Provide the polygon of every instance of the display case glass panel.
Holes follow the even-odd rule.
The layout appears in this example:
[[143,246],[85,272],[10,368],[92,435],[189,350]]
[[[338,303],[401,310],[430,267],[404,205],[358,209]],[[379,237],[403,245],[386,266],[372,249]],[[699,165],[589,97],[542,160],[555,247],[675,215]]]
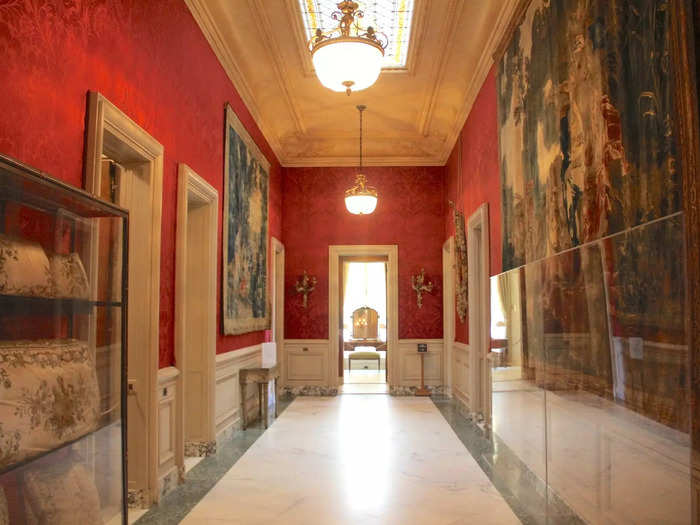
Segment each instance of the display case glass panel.
[[55,180],[6,157],[0,156],[0,524],[125,524],[125,353],[127,212]]

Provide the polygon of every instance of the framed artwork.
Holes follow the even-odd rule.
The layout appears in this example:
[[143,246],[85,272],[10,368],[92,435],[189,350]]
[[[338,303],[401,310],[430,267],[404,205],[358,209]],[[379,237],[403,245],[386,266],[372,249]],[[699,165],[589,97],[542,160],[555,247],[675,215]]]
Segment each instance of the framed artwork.
[[223,273],[222,284],[223,334],[228,335],[240,334],[269,328],[269,309],[267,293],[268,231],[268,201],[269,163],[240,122],[231,107],[226,105],[226,114],[224,174],[223,225]]

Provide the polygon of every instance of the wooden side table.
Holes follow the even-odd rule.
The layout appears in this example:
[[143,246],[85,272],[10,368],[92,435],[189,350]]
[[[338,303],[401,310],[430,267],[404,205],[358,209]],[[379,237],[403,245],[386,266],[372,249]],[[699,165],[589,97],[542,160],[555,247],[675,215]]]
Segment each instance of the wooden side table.
[[269,368],[245,368],[239,370],[239,378],[241,390],[242,416],[242,427],[244,431],[247,426],[247,418],[246,385],[256,383],[258,386],[259,408],[259,417],[263,419],[265,428],[268,428],[268,386],[270,381],[273,381],[274,389],[275,418],[278,414],[278,399],[277,384],[279,376],[279,371],[277,366]]

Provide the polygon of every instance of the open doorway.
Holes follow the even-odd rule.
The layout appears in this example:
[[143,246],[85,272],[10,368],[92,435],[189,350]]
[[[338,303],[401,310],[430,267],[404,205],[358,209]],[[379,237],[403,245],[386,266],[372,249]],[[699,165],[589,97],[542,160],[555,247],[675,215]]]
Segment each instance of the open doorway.
[[[392,357],[398,347],[398,247],[394,245],[330,245],[329,250],[329,320],[330,352],[337,364],[331,367],[336,371],[330,379],[331,386],[339,386],[340,393],[387,393],[395,383],[397,376],[397,362]],[[376,297],[377,293],[369,290],[370,283],[367,284],[367,294],[363,290],[362,278],[353,279],[349,271],[345,271],[347,263],[378,263],[383,270],[383,278],[377,277],[384,287],[384,291],[378,294],[384,296],[383,307]],[[372,380],[381,380],[381,383],[345,383],[346,364],[351,379],[373,375]],[[356,357],[351,361],[345,352],[373,351],[372,359],[366,360]],[[354,296],[345,309],[345,272],[350,275],[348,294]],[[373,324],[374,313],[370,310],[375,310],[377,318],[376,335],[368,329],[362,332],[365,322]],[[353,334],[353,327],[356,322],[360,330]],[[385,310],[384,318],[380,317],[380,308]],[[367,370],[362,374],[355,374],[355,370]],[[355,295],[355,286],[360,288],[360,293]],[[360,265],[359,276],[363,272]],[[349,316],[344,315],[346,309]]]
[[185,471],[190,470],[202,457],[214,453],[216,444],[214,405],[215,387],[217,248],[218,220],[218,191],[184,164],[180,164],[178,178],[176,257],[176,288],[175,343],[176,364],[180,369],[179,402],[178,424],[182,430],[178,431],[178,439],[184,439]]
[[374,257],[341,257],[341,288],[340,315],[342,326],[343,392],[387,393],[387,267],[388,259],[385,255]]
[[139,291],[128,295],[127,342],[127,371],[128,381],[126,437],[128,455],[127,468],[129,507],[146,508],[158,500],[158,421],[156,389],[158,371],[160,275],[160,258],[163,148],[160,144],[99,93],[90,92],[88,141],[86,151],[86,190],[129,210],[128,279],[129,291]]

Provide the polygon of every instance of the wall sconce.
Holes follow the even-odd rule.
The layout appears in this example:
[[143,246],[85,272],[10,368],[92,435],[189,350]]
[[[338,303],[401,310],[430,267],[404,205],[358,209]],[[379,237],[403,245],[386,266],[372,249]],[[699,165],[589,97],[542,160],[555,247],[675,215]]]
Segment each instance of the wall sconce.
[[418,308],[422,308],[423,293],[431,293],[433,289],[433,282],[425,282],[425,271],[422,267],[420,274],[416,275],[412,275],[411,280],[413,290],[415,290],[417,295],[417,304]]
[[307,309],[308,303],[308,296],[314,289],[318,279],[314,276],[309,276],[305,269],[303,275],[303,276],[297,279],[295,286],[296,292],[303,295],[303,307]]

